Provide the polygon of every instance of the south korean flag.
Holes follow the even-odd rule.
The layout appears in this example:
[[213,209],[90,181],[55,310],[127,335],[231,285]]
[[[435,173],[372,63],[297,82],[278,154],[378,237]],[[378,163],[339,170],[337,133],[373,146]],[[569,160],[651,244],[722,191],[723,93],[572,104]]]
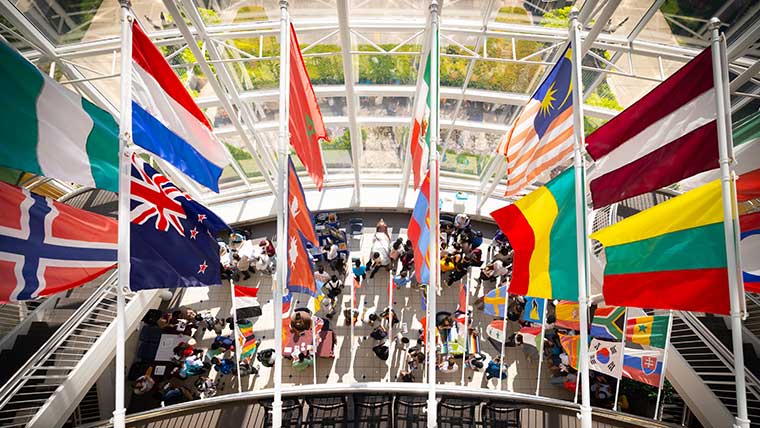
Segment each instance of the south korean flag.
[[590,369],[613,377],[619,379],[622,377],[623,362],[623,350],[620,342],[603,341],[593,338],[590,343],[589,356]]

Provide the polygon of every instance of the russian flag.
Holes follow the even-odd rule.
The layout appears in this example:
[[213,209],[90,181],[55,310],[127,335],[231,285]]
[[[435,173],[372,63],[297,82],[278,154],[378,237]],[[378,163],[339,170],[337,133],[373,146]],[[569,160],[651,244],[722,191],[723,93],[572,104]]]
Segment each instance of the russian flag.
[[165,160],[199,183],[219,193],[218,181],[223,169],[229,162],[225,149],[213,134],[210,124],[182,83],[161,54],[135,21],[132,27],[132,48],[133,70],[132,76],[133,94],[132,106],[133,136],[134,143]]

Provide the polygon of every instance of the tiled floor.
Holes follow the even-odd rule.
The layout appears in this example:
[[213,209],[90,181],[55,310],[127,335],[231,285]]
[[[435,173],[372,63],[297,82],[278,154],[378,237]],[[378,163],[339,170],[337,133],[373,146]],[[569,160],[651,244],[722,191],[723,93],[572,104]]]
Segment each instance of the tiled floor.
[[[373,279],[369,279],[355,292],[360,319],[352,329],[346,322],[343,309],[350,308],[351,292],[348,285],[338,299],[340,307],[331,324],[336,336],[335,359],[317,358],[315,370],[310,368],[300,372],[293,369],[289,360],[284,360],[283,385],[393,381],[405,365],[407,345],[392,343],[389,361],[382,361],[371,352],[376,341],[368,336],[373,328],[360,320],[367,311],[381,312],[388,304],[388,272],[381,270]],[[395,336],[400,330],[414,345],[421,327],[419,320],[424,314],[421,305],[420,291],[410,287],[394,290],[393,307],[401,321],[390,333]],[[536,389],[537,362],[527,360],[521,348],[506,348],[504,361],[508,363],[508,378],[502,382],[502,390],[534,394]],[[254,331],[261,340],[259,349],[274,348],[273,333],[274,320],[271,276],[256,274],[241,284],[259,287],[258,299],[264,314],[254,320]],[[194,308],[197,312],[210,311],[222,319],[228,317],[231,309],[230,288],[226,282],[223,287],[186,289],[180,299],[180,304]],[[243,390],[251,390],[273,387],[273,370],[256,362],[260,374],[242,379]],[[485,327],[493,318],[474,308],[474,325],[480,333],[482,351],[493,358],[500,352],[486,340]],[[363,235],[350,243],[351,256],[366,260],[372,245],[374,228],[365,227]],[[455,312],[459,296],[459,286],[455,284],[451,287],[444,286],[437,302],[437,310]],[[541,375],[541,395],[572,400],[572,394],[548,382],[549,375],[544,366]],[[477,372],[467,369],[464,374],[464,384],[468,386],[497,389],[496,379],[487,381],[483,372]],[[438,372],[436,382],[458,386],[462,380],[461,359],[458,363],[460,370],[449,374]],[[470,279],[470,304],[488,291]],[[292,308],[306,306],[308,295],[294,294]],[[207,332],[199,342],[199,347],[209,347],[215,333]],[[226,391],[232,392],[237,389],[236,379],[228,377],[224,382]],[[404,228],[390,228],[392,240],[407,233]],[[415,374],[418,383],[427,377],[419,370]],[[518,324],[509,322],[509,333],[519,329]],[[475,279],[480,274],[476,270],[472,275]],[[487,241],[482,248],[487,248]]]

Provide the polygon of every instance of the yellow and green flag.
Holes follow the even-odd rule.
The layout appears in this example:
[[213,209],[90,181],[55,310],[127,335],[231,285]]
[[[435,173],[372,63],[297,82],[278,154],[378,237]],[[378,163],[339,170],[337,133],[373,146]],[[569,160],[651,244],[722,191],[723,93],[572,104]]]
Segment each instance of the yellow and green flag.
[[669,316],[645,316],[628,319],[626,327],[626,341],[629,342],[664,349],[666,345],[666,340]]

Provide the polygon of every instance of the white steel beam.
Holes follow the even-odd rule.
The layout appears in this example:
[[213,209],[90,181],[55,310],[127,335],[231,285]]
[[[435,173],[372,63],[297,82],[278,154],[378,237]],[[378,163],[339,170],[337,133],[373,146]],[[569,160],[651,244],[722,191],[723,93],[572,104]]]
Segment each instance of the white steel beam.
[[337,4],[340,32],[341,49],[344,75],[346,104],[349,124],[350,139],[353,171],[354,173],[354,193],[352,203],[355,206],[359,206],[361,201],[360,194],[361,190],[360,171],[360,163],[362,140],[362,135],[357,121],[358,111],[358,98],[355,93],[354,88],[354,77],[352,64],[351,45],[351,36],[350,25],[348,17],[349,13],[349,5],[347,0],[338,0]]

